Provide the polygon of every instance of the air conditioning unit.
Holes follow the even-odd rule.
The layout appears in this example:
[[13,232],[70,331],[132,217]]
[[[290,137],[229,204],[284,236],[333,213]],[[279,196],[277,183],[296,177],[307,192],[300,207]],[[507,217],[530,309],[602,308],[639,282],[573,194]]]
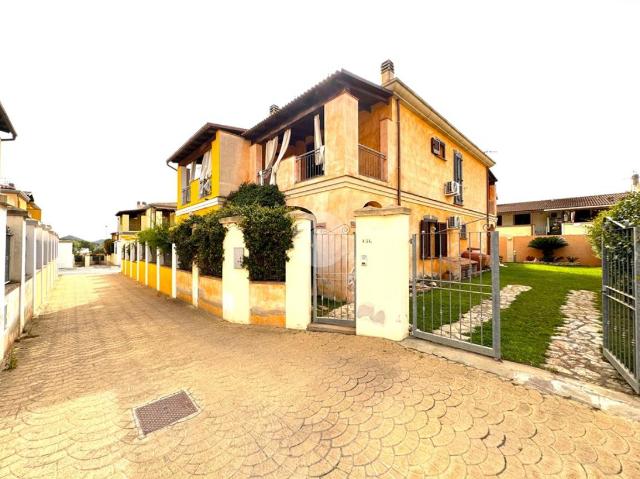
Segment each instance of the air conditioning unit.
[[450,229],[457,229],[461,227],[461,220],[459,216],[452,216],[447,218],[447,227]]
[[455,181],[449,181],[445,183],[445,195],[448,196],[456,196],[460,194],[460,183],[459,183]]

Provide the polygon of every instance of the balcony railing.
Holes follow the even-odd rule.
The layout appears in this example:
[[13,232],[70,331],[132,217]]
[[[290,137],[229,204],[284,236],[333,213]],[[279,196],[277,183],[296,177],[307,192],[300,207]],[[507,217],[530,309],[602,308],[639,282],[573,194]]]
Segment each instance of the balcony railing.
[[304,181],[312,178],[324,175],[324,147],[319,148],[296,157],[295,162],[295,181],[298,182]]
[[191,199],[191,191],[189,186],[188,186],[182,189],[182,205],[184,205],[190,203]]
[[382,181],[387,181],[387,160],[385,155],[378,151],[363,145],[359,144],[358,147],[359,174]]

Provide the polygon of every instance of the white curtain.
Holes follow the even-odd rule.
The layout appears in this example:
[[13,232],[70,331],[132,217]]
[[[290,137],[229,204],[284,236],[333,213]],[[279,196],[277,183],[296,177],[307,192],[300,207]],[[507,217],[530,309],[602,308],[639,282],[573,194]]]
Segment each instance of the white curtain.
[[270,184],[275,186],[276,182],[276,174],[280,163],[284,156],[289,145],[291,133],[291,129],[287,129],[284,134],[282,144],[276,161],[272,169],[270,180]]
[[278,144],[278,138],[277,136],[267,142],[265,152],[265,166],[266,164],[265,170],[260,171],[260,180],[261,186],[263,183],[264,173],[270,168],[272,163],[274,159]]
[[209,150],[204,154],[202,163],[201,167],[200,182],[200,196],[201,198],[210,194],[211,192],[211,151]]
[[324,161],[324,148],[322,142],[322,138],[320,120],[320,115],[318,114],[314,116],[314,149],[316,150],[315,159],[315,165],[322,165]]

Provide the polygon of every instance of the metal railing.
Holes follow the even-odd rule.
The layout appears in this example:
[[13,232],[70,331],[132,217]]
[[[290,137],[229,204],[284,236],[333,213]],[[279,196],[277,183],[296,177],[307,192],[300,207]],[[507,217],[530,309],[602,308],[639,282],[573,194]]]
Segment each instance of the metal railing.
[[295,162],[295,181],[298,182],[304,181],[312,178],[324,175],[324,146],[296,157]]
[[382,181],[387,181],[387,165],[386,156],[382,153],[376,150],[361,144],[358,144],[358,151],[359,174]]
[[182,189],[182,203],[183,205],[191,202],[191,193],[190,186],[186,186],[188,187]]

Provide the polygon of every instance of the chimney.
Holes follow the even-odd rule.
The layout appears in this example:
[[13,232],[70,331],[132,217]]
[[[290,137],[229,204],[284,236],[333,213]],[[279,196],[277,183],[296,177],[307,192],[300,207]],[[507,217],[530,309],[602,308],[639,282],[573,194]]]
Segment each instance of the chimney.
[[272,104],[269,108],[269,114],[272,115],[280,111],[280,107],[274,104]]
[[137,208],[142,208],[146,206],[148,204],[144,201],[137,201]]
[[389,82],[395,78],[394,67],[394,63],[388,59],[381,63],[381,84],[383,85]]
[[632,180],[632,192],[640,192],[640,175],[636,172],[634,172],[631,178]]

